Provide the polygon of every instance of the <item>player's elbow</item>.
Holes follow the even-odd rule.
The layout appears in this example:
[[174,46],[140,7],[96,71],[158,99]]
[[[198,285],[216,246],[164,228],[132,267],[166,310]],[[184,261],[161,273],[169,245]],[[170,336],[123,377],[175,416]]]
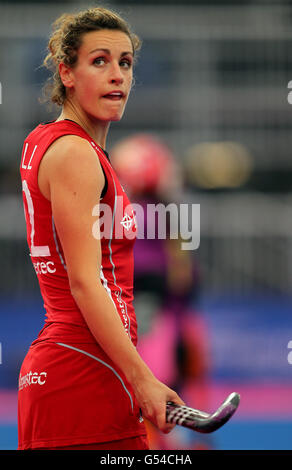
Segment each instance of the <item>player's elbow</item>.
[[82,276],[78,275],[80,276],[72,276],[69,280],[71,293],[77,304],[79,300],[85,297],[89,297],[91,292],[96,291],[97,288],[101,287],[101,283],[99,278],[97,277],[93,278],[88,276]]
[[71,279],[70,278],[70,283],[69,281],[71,293],[75,300],[77,300],[82,294],[85,290],[86,288],[86,284],[83,280],[77,278]]

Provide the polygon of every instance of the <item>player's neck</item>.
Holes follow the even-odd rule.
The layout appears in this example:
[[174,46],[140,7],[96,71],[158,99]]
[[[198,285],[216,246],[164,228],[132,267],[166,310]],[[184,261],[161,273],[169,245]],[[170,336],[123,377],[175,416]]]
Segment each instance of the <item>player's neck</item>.
[[69,102],[65,102],[63,106],[62,111],[56,121],[64,120],[65,119],[69,119],[75,122],[81,126],[92,138],[101,148],[106,149],[106,139],[110,124],[109,122],[100,121],[96,120],[92,120],[81,110],[76,107],[73,103]]

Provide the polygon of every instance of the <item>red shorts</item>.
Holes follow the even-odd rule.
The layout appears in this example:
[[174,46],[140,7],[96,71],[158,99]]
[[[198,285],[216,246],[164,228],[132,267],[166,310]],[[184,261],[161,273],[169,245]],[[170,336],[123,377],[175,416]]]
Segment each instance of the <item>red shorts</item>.
[[140,436],[146,436],[146,430],[139,407],[130,385],[122,373],[101,351],[97,344],[67,344],[48,341],[42,341],[32,344],[22,364],[19,380],[18,407],[18,424],[19,450],[30,449],[63,447],[87,444],[107,443]]
[[71,446],[57,447],[47,448],[44,450],[149,450],[149,445],[148,440],[146,436],[141,436],[137,437],[134,437],[126,439],[113,441],[109,442],[88,444]]

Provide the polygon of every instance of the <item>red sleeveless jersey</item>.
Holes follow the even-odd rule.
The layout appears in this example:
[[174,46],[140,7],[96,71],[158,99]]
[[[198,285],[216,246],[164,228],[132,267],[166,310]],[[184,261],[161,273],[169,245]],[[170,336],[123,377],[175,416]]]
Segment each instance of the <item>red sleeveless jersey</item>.
[[[107,238],[101,238],[102,262],[100,277],[104,287],[111,298],[121,319],[125,329],[135,346],[137,342],[137,326],[133,303],[133,247],[136,236],[136,221],[132,207],[118,179],[106,154],[78,124],[69,120],[39,124],[28,136],[24,142],[20,167],[22,183],[24,209],[27,228],[27,240],[30,252],[30,256],[38,279],[46,313],[45,324],[37,339],[68,340],[87,343],[96,342],[89,329],[71,293],[64,254],[54,222],[51,204],[41,193],[38,184],[38,169],[43,156],[48,148],[55,140],[64,135],[77,135],[87,140],[95,151],[103,170],[106,181],[106,191],[100,202],[110,210],[110,225],[107,230]],[[93,207],[93,237],[95,223],[101,224],[97,217],[97,213]],[[82,164],[82,156],[79,163]]]

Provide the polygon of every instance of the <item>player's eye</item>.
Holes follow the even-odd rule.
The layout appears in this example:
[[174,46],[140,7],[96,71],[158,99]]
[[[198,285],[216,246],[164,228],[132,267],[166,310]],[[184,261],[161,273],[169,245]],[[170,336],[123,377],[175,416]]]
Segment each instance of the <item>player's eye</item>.
[[105,57],[98,57],[93,60],[93,64],[100,66],[98,65],[103,65],[107,62],[106,61]]
[[122,66],[124,68],[131,68],[132,65],[132,61],[129,59],[122,59],[120,62],[120,66]]

